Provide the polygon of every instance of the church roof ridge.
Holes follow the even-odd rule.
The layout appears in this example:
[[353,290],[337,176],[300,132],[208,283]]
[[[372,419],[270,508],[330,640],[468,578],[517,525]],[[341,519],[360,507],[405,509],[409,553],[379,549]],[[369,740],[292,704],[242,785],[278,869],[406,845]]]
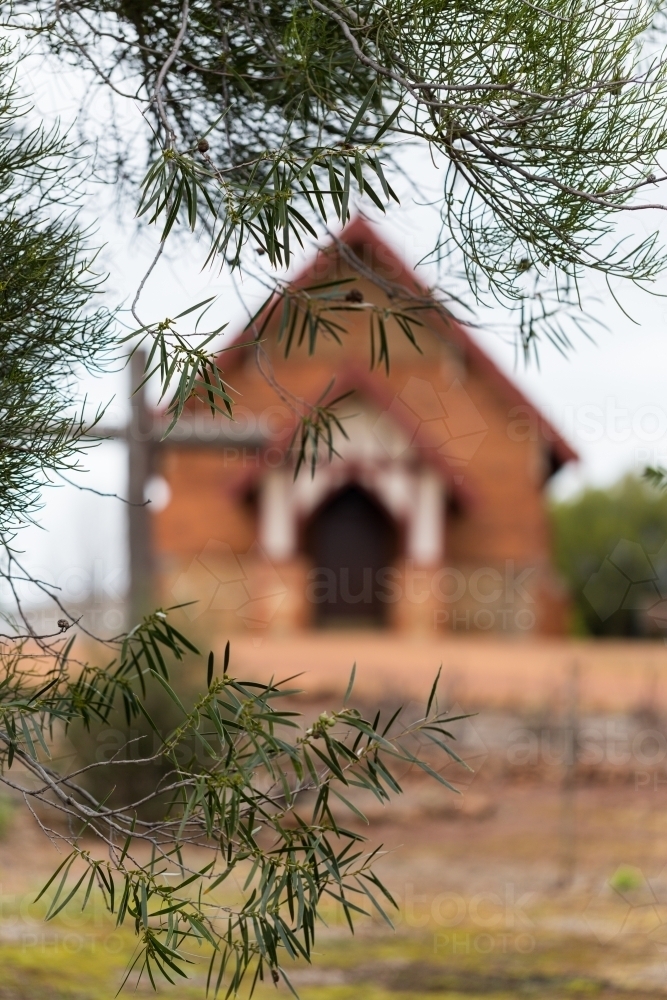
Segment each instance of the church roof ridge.
[[[332,237],[327,247],[321,248],[290,283],[301,287],[319,277],[317,270],[324,258],[341,242],[356,254],[356,248],[367,245],[392,272],[392,281],[410,292],[433,302],[433,309],[426,308],[429,313],[429,328],[458,349],[466,362],[487,378],[511,405],[525,407],[527,416],[535,421],[543,439],[550,447],[554,472],[570,461],[578,461],[578,454],[549,420],[523,392],[497,365],[469,333],[464,323],[434,299],[430,291],[419,279],[415,272],[379,233],[375,226],[360,214],[346,225],[338,237]],[[225,364],[225,370],[232,370],[241,361],[240,352],[232,352]]]

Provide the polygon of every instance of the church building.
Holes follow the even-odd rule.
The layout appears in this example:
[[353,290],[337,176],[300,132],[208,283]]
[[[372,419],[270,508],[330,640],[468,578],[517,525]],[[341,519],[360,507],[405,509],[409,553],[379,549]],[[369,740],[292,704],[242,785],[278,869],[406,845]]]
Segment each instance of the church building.
[[[405,633],[460,632],[517,635],[562,634],[567,628],[567,597],[553,567],[546,490],[551,475],[577,456],[557,431],[481,349],[463,325],[434,303],[413,273],[368,222],[358,218],[293,283],[307,297],[317,297],[332,325],[328,331],[320,325],[312,352],[309,323],[281,324],[282,304],[273,311],[262,332],[260,349],[248,347],[224,353],[220,364],[236,401],[234,421],[211,416],[203,405],[191,406],[170,437],[153,450],[153,472],[164,480],[166,503],[150,519],[154,571],[164,603],[194,602],[184,612],[210,633],[252,629],[285,633],[309,629],[382,629]],[[335,428],[331,460],[323,447],[313,476],[308,462],[294,475],[298,446],[293,444],[297,415],[343,396],[335,411],[346,434]],[[392,312],[415,318],[415,346]],[[389,368],[376,364],[382,345],[381,328],[388,344]]]

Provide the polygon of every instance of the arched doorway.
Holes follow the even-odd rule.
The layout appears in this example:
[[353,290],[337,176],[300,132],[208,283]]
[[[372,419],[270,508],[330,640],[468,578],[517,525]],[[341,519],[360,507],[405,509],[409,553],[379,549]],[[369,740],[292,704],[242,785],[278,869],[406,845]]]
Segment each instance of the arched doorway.
[[383,507],[358,486],[349,486],[329,499],[315,512],[306,529],[305,549],[313,564],[309,577],[307,599],[314,609],[314,622],[321,626],[382,627],[388,623],[387,582],[383,580],[382,572],[391,566],[397,554],[398,544],[396,526]]

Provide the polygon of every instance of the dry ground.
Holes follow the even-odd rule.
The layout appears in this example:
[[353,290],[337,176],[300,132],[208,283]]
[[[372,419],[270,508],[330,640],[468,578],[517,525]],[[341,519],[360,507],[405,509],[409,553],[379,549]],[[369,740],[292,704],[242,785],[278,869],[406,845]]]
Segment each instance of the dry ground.
[[[346,636],[333,639],[240,639],[233,644],[233,662],[246,674],[268,662],[278,676],[308,667],[309,713],[321,709],[323,692],[344,689],[352,659],[359,661],[359,696],[368,701],[424,698],[438,662],[444,662],[445,699],[479,711],[475,718],[458,725],[459,748],[476,769],[459,799],[408,776],[405,794],[392,809],[371,811],[370,837],[386,846],[379,870],[400,903],[393,932],[379,919],[363,920],[352,940],[334,912],[320,933],[314,966],[293,968],[292,980],[303,1000],[506,1000],[524,996],[552,1000],[589,996],[607,1000],[649,999],[667,996],[667,652],[661,643],[637,645],[543,643],[530,646],[464,641],[398,643],[373,636]],[[53,924],[43,925],[43,905],[33,898],[60,859],[26,816],[17,812],[0,849],[0,1000],[111,1000],[134,945],[130,931],[117,933],[99,906],[83,916],[75,905]],[[183,1000],[203,995],[203,965],[197,964],[192,984],[164,992]],[[577,761],[568,756],[573,724],[579,733]],[[572,660],[580,662],[579,680],[573,688]],[[277,994],[290,996],[283,984]]]
[[[563,801],[557,786],[525,782],[496,784],[490,781],[472,794],[493,804],[484,814],[435,816],[431,807],[417,820],[417,808],[374,826],[374,835],[382,839],[388,851],[379,869],[400,904],[394,933],[378,920],[364,921],[352,940],[335,914],[328,914],[329,927],[322,929],[313,967],[293,969],[292,980],[304,1000],[346,1000],[350,998],[500,998],[536,996],[549,1000],[585,995],[602,998],[659,997],[667,994],[667,904],[667,882],[663,870],[667,856],[667,796],[663,789],[635,791],[631,786],[579,788],[576,793],[576,837],[574,844],[563,837]],[[57,924],[42,924],[43,907],[32,900],[58,859],[25,818],[18,815],[0,853],[2,908],[0,920],[0,997],[4,1000],[109,1000],[116,992],[133,945],[129,932],[117,933],[99,907],[83,917],[75,905]],[[172,994],[180,998],[202,995],[203,970],[198,966],[193,984]],[[408,791],[415,800],[424,790]]]
[[[251,629],[232,638],[233,663],[240,672],[262,679],[283,678],[300,673],[299,685],[314,695],[339,694],[345,690],[353,662],[357,664],[357,690],[369,700],[391,696],[398,698],[424,698],[441,663],[444,687],[451,698],[473,706],[533,710],[562,699],[564,687],[574,664],[579,665],[581,704],[591,711],[624,712],[649,703],[661,702],[667,711],[667,645],[661,640],[647,642],[556,638],[526,641],[464,635],[406,637],[390,633],[352,632],[315,632],[283,637]],[[220,657],[225,643],[220,641]]]

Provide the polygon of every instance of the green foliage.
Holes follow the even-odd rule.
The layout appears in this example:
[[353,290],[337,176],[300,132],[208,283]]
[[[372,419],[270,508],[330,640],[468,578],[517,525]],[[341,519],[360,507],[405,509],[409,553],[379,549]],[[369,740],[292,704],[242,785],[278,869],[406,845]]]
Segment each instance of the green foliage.
[[667,471],[661,467],[647,467],[644,471],[643,478],[650,484],[659,489],[663,489],[667,487]]
[[297,0],[251,6],[232,0],[207,0],[121,3],[110,0],[75,0],[55,13],[51,2],[29,4],[46,44],[79,63],[87,59],[121,92],[136,79],[157,123],[156,156],[145,179],[142,209],[173,226],[183,205],[189,225],[195,227],[197,192],[209,217],[214,252],[230,252],[235,262],[245,239],[257,240],[274,263],[288,260],[290,232],[297,240],[330,210],[339,220],[347,217],[352,181],[376,203],[392,196],[378,153],[387,158],[398,140],[420,139],[445,155],[450,165],[443,192],[443,217],[473,272],[481,272],[502,294],[520,295],[519,276],[530,267],[574,274],[580,266],[595,266],[612,273],[652,276],[661,261],[652,239],[606,251],[599,246],[611,212],[627,203],[637,188],[658,179],[657,155],[666,142],[664,65],[642,52],[642,38],[656,17],[655,4],[552,0],[543,5],[519,4],[511,10],[492,0],[483,5],[439,0],[366,0],[362,3]]
[[[76,378],[81,366],[94,370],[115,337],[109,314],[90,305],[99,285],[85,258],[83,237],[75,225],[79,201],[72,173],[82,168],[56,133],[22,130],[11,82],[9,52],[3,49],[0,72],[0,384],[3,420],[0,435],[0,540],[5,548],[0,577],[14,596],[15,616],[4,613],[8,631],[0,636],[0,783],[22,798],[45,831],[69,845],[67,856],[39,895],[49,894],[48,920],[56,917],[76,898],[85,910],[94,893],[101,895],[118,925],[131,924],[139,941],[133,968],[151,980],[185,978],[193,943],[210,950],[209,985],[213,993],[236,994],[246,981],[250,991],[265,976],[288,981],[284,959],[310,958],[324,899],[340,904],[351,931],[356,916],[395,905],[371,867],[379,849],[368,850],[361,835],[341,824],[340,809],[364,822],[358,796],[366,792],[384,802],[401,791],[395,767],[415,766],[452,789],[436,770],[442,754],[465,766],[449,744],[448,716],[437,709],[434,686],[423,718],[400,725],[397,717],[368,720],[350,706],[319,717],[311,726],[301,725],[295,712],[285,708],[286,686],[236,680],[229,671],[229,645],[218,677],[210,654],[204,692],[183,701],[169,674],[199,652],[171,623],[168,611],[157,610],[125,635],[96,640],[101,664],[76,657],[73,623],[52,587],[27,573],[7,533],[32,515],[43,480],[71,467],[85,447],[90,429],[76,412]],[[201,394],[214,412],[231,412],[231,402],[208,344],[220,330],[209,331],[195,347],[180,333],[178,322],[209,304],[205,302],[142,332],[153,340],[146,371],[159,370],[174,425],[191,395]],[[165,214],[167,231],[185,203],[193,223],[198,172],[185,179],[172,143],[167,171],[156,169],[146,185],[145,210]],[[40,635],[24,611],[22,592],[27,585],[51,597],[60,615],[55,633]],[[300,449],[304,459],[324,441],[334,448],[328,425],[341,426],[328,403],[314,407]],[[79,757],[85,757],[84,739],[112,733],[121,738],[116,752],[93,753],[74,763],[60,754],[65,736],[79,742]],[[269,204],[255,213],[276,261],[286,259],[286,242],[271,244],[270,231],[279,216],[286,234],[297,216]],[[332,331],[335,321],[304,300],[312,350],[318,330]],[[232,871],[246,880],[239,905],[226,902],[221,887]],[[330,197],[343,218],[347,214],[348,179]],[[328,302],[329,311],[351,308],[349,295]],[[407,312],[400,323],[411,338],[412,317]],[[386,187],[380,166],[369,156],[367,162]],[[233,225],[257,234],[247,219]],[[63,823],[47,829],[54,811]]]
[[309,355],[314,355],[319,337],[323,334],[341,345],[347,329],[338,314],[354,312],[368,314],[370,321],[370,369],[383,365],[388,375],[390,363],[386,326],[389,319],[393,319],[402,333],[419,352],[415,329],[423,325],[417,315],[419,311],[432,307],[433,303],[396,284],[392,289],[392,298],[399,298],[400,304],[384,307],[364,300],[363,294],[357,287],[345,288],[353,279],[340,279],[301,287],[292,287],[280,282],[251,319],[245,329],[254,331],[256,341],[260,340],[277,310],[282,305],[276,337],[279,343],[283,343],[285,358],[289,357],[291,350],[307,345]]
[[[655,59],[645,45],[658,8],[648,1],[545,0],[545,4],[422,0],[269,0],[250,4],[236,0],[7,0],[0,12],[50,54],[88,70],[115,96],[139,102],[150,127],[141,141],[105,122],[102,146],[140,217],[160,228],[160,250],[136,290],[132,344],[149,343],[146,378],[158,373],[174,425],[194,395],[220,415],[234,413],[214,330],[200,330],[210,302],[198,303],[172,319],[145,323],[136,312],[144,285],[174,232],[208,240],[209,262],[256,275],[256,254],[274,269],[290,264],[295,247],[350,217],[353,200],[384,210],[393,200],[401,145],[408,141],[443,161],[442,238],[433,253],[443,262],[458,252],[474,296],[490,293],[517,310],[525,349],[542,333],[565,345],[558,304],[578,309],[578,280],[587,268],[641,282],[659,275],[666,260],[655,234],[619,243],[614,234],[618,212],[639,207],[634,194],[665,181],[657,160],[667,141],[666,63],[653,38]],[[98,892],[119,924],[131,923],[139,941],[133,969],[174,982],[185,977],[193,943],[210,951],[209,988],[228,996],[267,977],[288,980],[286,958],[311,958],[323,901],[339,904],[352,931],[356,915],[376,911],[386,920],[393,900],[372,869],[377,850],[341,822],[341,810],[363,823],[362,795],[386,801],[400,792],[396,766],[419,768],[446,785],[437,768],[440,754],[464,764],[450,746],[450,718],[437,707],[434,686],[423,716],[415,721],[368,719],[346,705],[306,726],[286,704],[287,687],[239,680],[209,659],[205,692],[184,703],[169,672],[198,651],[158,610],[127,635],[105,640],[103,666],[75,659],[68,618],[55,636],[38,636],[26,620],[15,590],[25,638],[10,632],[0,650],[0,780],[20,793],[39,818],[48,806],[68,821],[59,832],[70,852],[44,888],[52,920],[76,897],[84,909]],[[0,376],[3,392],[0,517],[4,529],[30,514],[41,478],[74,461],[86,438],[82,419],[73,416],[75,365],[94,365],[109,342],[109,317],[89,306],[98,284],[87,265],[81,236],[61,206],[77,209],[68,150],[56,136],[20,131],[8,84],[4,113],[0,101]],[[371,366],[390,367],[386,322],[395,322],[417,349],[416,312],[434,303],[372,274],[388,297],[387,309],[369,305],[343,283],[297,290],[264,274],[271,294],[248,330],[259,362],[263,324],[279,305],[285,354],[303,344],[312,354],[320,335],[341,338],[340,311],[363,311],[369,322]],[[647,525],[664,538],[666,498],[647,500],[642,487],[628,482],[606,496],[595,492],[554,510],[560,562],[591,630],[609,630],[625,606],[595,619],[583,606],[588,584],[619,538],[647,545]],[[139,763],[121,752],[66,769],[52,754],[62,733],[139,723],[154,737],[142,761],[154,777],[142,788],[112,776]],[[345,433],[334,408],[342,398],[295,407],[294,465],[315,464],[320,451],[335,455],[334,432]],[[153,690],[171,702],[172,722],[152,718]],[[14,552],[0,573],[14,588],[23,571]],[[230,874],[244,878],[242,900],[230,901],[224,894]],[[363,261],[335,244],[357,274],[369,277]],[[644,570],[610,564],[625,584]]]
[[140,384],[139,389],[158,371],[162,388],[160,403],[173,385],[173,381],[177,383],[167,408],[167,414],[172,417],[164,436],[169,434],[182,414],[185,406],[190,399],[197,398],[203,400],[214,415],[232,416],[232,400],[222,380],[222,374],[216,359],[205,349],[224,328],[226,324],[206,333],[196,347],[175,327],[178,321],[196,311],[200,313],[194,332],[195,337],[199,332],[199,325],[213,299],[208,299],[185,310],[173,319],[168,318],[153,327],[142,327],[124,338],[122,342],[134,341],[130,355],[139,350],[148,338],[152,343],[145,364],[145,377]]
[[55,132],[27,128],[21,123],[27,109],[19,104],[15,89],[12,56],[5,42],[0,45],[0,530],[3,535],[34,512],[44,480],[73,467],[91,428],[79,406],[77,380],[83,367],[97,371],[112,338],[111,318],[104,308],[92,308],[101,283],[87,256],[85,240],[73,217],[80,199],[75,187],[81,167],[71,146]]
[[183,213],[190,229],[196,231],[201,198],[214,232],[208,261],[221,254],[232,266],[239,266],[244,243],[251,239],[274,267],[288,266],[291,260],[291,237],[303,247],[303,236],[318,236],[313,226],[297,207],[303,197],[311,209],[326,221],[325,196],[338,220],[345,222],[349,217],[351,189],[355,183],[360,196],[365,194],[384,211],[383,202],[367,177],[370,170],[375,174],[384,193],[398,201],[386,180],[379,160],[364,150],[315,149],[304,163],[296,154],[291,159],[282,151],[259,154],[242,189],[212,165],[208,153],[203,154],[204,164],[197,162],[197,148],[180,155],[168,147],[149,170],[141,185],[142,192],[137,215],[148,214],[151,224],[163,220],[162,239],[166,239],[177,220]]
[[[628,476],[609,489],[588,489],[572,500],[551,505],[556,562],[570,589],[578,622],[583,631],[595,635],[642,635],[651,627],[643,612],[658,600],[660,590],[667,582],[667,495],[656,491],[641,480]],[[606,588],[610,604],[601,606],[602,616],[597,609],[596,575],[610,558],[634,586],[632,593],[621,593],[615,601],[611,575]],[[602,572],[601,584],[607,583]]]
[[[9,26],[20,26],[46,51],[87,70],[116,99],[138,101],[151,127],[140,144],[148,151],[147,166],[138,165],[136,135],[109,123],[101,139],[113,182],[126,182],[139,215],[159,226],[163,242],[177,228],[197,232],[208,240],[210,261],[254,272],[257,252],[274,268],[289,264],[295,246],[320,236],[332,220],[346,222],[354,201],[383,210],[397,197],[391,183],[401,170],[401,148],[406,144],[442,163],[441,236],[431,256],[443,263],[460,262],[474,296],[491,295],[516,311],[523,348],[528,351],[546,334],[564,350],[569,344],[569,325],[581,325],[579,279],[588,270],[649,283],[664,269],[666,258],[656,233],[617,238],[618,213],[646,207],[645,187],[652,191],[667,179],[658,161],[667,141],[666,62],[656,24],[659,7],[652,1],[547,0],[540,5],[440,0],[268,0],[252,6],[238,0],[68,0],[16,0],[0,5]],[[213,344],[204,355],[195,330],[170,340],[163,321],[138,325],[166,354],[158,370],[179,374],[178,411],[197,393],[223,411],[231,404]],[[369,316],[374,359],[387,365],[382,317]],[[453,300],[440,288],[441,303]]]
[[[366,823],[358,795],[365,792],[385,803],[402,790],[395,773],[398,766],[417,767],[454,792],[455,788],[438,773],[438,757],[467,766],[450,746],[452,717],[438,710],[435,682],[422,718],[402,724],[397,711],[388,720],[366,719],[352,706],[321,715],[307,728],[283,702],[295,692],[280,684],[239,681],[231,674],[228,643],[221,673],[216,674],[213,654],[209,656],[206,691],[187,709],[170,681],[167,657],[181,661],[192,645],[169,624],[167,613],[158,611],[116,644],[117,656],[105,667],[80,666],[72,659],[73,640],[61,640],[53,668],[45,673],[38,660],[32,673],[25,666],[31,654],[18,648],[3,657],[4,678],[0,684],[0,776],[24,797],[33,810],[49,807],[67,819],[70,833],[60,833],[71,849],[39,895],[51,891],[47,919],[53,919],[76,897],[85,909],[93,893],[100,893],[119,926],[130,921],[140,941],[132,967],[150,979],[185,977],[193,943],[210,950],[209,985],[213,993],[236,994],[247,979],[250,990],[266,975],[289,982],[286,959],[311,958],[322,901],[327,898],[340,906],[351,931],[357,916],[377,912],[389,923],[387,908],[396,904],[371,867],[379,851],[365,848],[365,837],[341,823],[341,811]],[[132,799],[109,794],[99,800],[89,793],[85,779],[97,769],[109,775],[131,763],[121,752],[67,771],[53,762],[51,750],[58,725],[113,723],[119,711],[127,721],[142,714],[158,737],[151,751],[138,762],[162,767],[154,787]],[[148,714],[146,694],[150,684],[164,691],[176,708],[177,725],[162,733]],[[236,905],[214,893],[232,873],[243,879],[242,898]],[[155,814],[145,806],[162,802],[163,813]],[[352,692],[353,671],[345,702]]]
[[628,866],[620,866],[609,881],[610,887],[620,893],[626,893],[635,891],[643,887],[645,880],[641,871],[636,868]]

